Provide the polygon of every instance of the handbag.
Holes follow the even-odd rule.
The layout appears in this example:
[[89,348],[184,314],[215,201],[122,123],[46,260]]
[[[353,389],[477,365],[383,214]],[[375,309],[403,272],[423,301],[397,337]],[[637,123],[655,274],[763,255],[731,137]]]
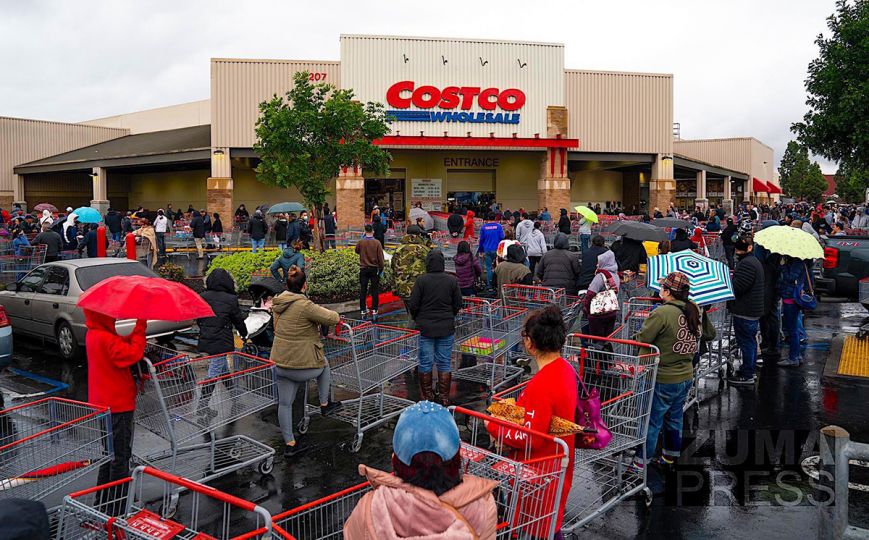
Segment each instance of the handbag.
[[619,308],[618,300],[616,292],[613,288],[614,283],[610,274],[605,270],[601,272],[605,275],[604,290],[595,294],[590,303],[589,312],[591,316],[602,316],[611,314],[617,312]]
[[612,439],[612,434],[601,417],[601,403],[599,389],[593,388],[589,391],[581,378],[576,377],[581,389],[578,397],[575,418],[575,423],[583,427],[583,432],[575,434],[575,448],[592,449],[600,450],[606,447]]
[[[816,309],[817,303],[817,299],[813,289],[808,271],[808,267],[804,265],[806,275],[806,279],[800,287],[794,298],[796,304],[801,308],[807,310],[812,310]],[[808,286],[808,291],[806,291],[806,286]]]

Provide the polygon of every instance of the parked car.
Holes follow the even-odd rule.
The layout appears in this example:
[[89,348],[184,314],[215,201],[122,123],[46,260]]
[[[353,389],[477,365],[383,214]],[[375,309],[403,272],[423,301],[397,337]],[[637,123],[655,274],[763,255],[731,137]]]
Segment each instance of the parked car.
[[10,365],[13,349],[13,344],[12,327],[6,311],[4,307],[0,304],[0,370],[4,369]]
[[[6,291],[0,291],[0,303],[4,306],[15,333],[37,337],[57,344],[63,359],[72,359],[84,348],[86,328],[83,310],[76,306],[79,295],[102,280],[115,275],[157,277],[154,272],[141,263],[125,259],[109,258],[89,258],[58,261],[44,264],[33,269],[16,283],[8,285]],[[148,338],[161,338],[165,341],[171,340],[175,333],[192,326],[192,321],[174,322],[149,320],[147,328]],[[124,335],[132,332],[135,320],[119,320],[116,325],[117,331]]]
[[835,236],[827,238],[823,243],[824,247],[824,258],[821,278],[816,280],[816,287],[823,293],[831,296],[844,297],[854,300],[858,300],[858,285],[861,279],[869,277],[869,236]]

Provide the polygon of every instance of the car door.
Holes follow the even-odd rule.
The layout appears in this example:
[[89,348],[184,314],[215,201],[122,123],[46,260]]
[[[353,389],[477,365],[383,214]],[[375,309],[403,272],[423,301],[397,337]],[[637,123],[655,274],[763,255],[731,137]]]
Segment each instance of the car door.
[[55,323],[62,314],[68,314],[63,318],[69,318],[76,305],[68,298],[70,278],[67,268],[57,265],[49,265],[43,281],[33,296],[31,304],[31,317],[34,331],[46,337],[53,337]]
[[17,283],[17,292],[3,298],[4,303],[14,331],[25,333],[34,333],[34,329],[31,315],[32,309],[32,299],[36,291],[43,281],[46,270],[46,266],[41,266],[34,269]]

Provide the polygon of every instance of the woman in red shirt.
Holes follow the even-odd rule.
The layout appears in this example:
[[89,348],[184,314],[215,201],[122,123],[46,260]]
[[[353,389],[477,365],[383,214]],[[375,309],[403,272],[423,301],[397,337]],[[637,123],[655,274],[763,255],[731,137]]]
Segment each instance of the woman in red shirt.
[[[552,415],[574,421],[578,399],[577,375],[573,366],[560,356],[565,343],[567,331],[560,309],[553,305],[531,312],[525,322],[522,334],[525,351],[534,359],[538,369],[517,399],[517,405],[526,408],[524,427],[543,433],[548,433]],[[551,442],[542,438],[526,442],[524,433],[499,427],[492,422],[487,426],[491,435],[504,443],[517,449],[515,459],[531,460],[554,455],[560,450]],[[569,463],[556,516],[555,539],[563,538],[560,532],[564,515],[565,504],[572,485],[574,453],[574,436],[564,438],[569,448]],[[531,531],[523,531],[533,537],[547,538],[550,525],[549,519],[540,521]],[[532,496],[529,506],[540,506],[534,504],[537,498]],[[555,485],[549,497],[555,497]]]

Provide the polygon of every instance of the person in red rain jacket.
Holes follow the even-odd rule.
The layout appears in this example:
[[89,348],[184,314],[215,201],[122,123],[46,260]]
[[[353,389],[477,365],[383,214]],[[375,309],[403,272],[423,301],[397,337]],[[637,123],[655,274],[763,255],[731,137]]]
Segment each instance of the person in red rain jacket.
[[117,335],[114,318],[85,309],[86,337],[86,346],[88,366],[88,401],[93,404],[110,408],[111,414],[114,459],[100,468],[98,476],[98,485],[129,476],[129,462],[131,455],[133,428],[133,417],[136,400],[136,386],[130,368],[143,358],[146,340],[146,321],[138,320],[132,332],[126,336]]
[[[560,356],[565,342],[567,330],[559,308],[554,304],[531,313],[525,321],[522,335],[525,349],[534,359],[538,367],[537,373],[531,378],[517,400],[517,405],[526,408],[525,427],[547,434],[552,416],[570,420],[575,420],[578,394],[576,371],[573,366]],[[546,439],[540,438],[526,442],[524,433],[503,428],[493,423],[488,423],[487,428],[491,435],[504,443],[517,449],[515,459],[530,460],[555,455],[559,449]],[[572,485],[574,463],[575,437],[563,438],[569,449],[569,463],[556,515],[555,534],[553,538],[560,539],[566,501]],[[532,526],[525,534],[538,538],[548,538],[551,520],[545,519]],[[540,512],[539,497],[529,497],[526,512]],[[546,500],[546,506],[550,508],[554,501],[556,485],[552,485]],[[530,454],[524,451],[530,447]]]
[[466,218],[464,234],[464,239],[466,240],[474,237],[474,218],[475,214],[472,210],[468,210],[466,214]]

